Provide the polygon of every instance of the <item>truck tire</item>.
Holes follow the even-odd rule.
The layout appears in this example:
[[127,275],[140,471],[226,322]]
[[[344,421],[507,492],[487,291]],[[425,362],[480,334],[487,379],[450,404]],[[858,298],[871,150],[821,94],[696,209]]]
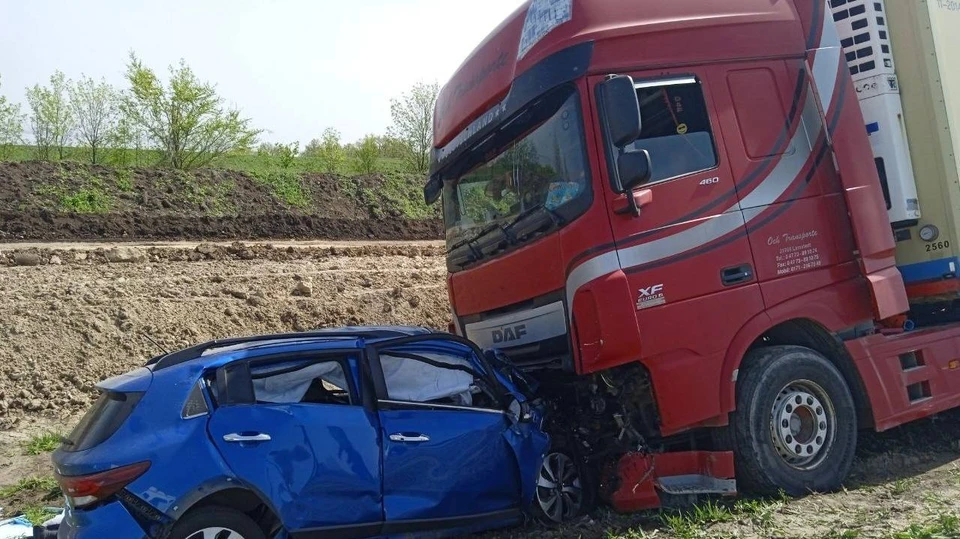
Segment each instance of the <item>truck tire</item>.
[[737,411],[732,415],[727,435],[735,454],[737,480],[742,489],[759,494],[773,495],[782,491],[791,496],[799,496],[814,492],[828,492],[840,488],[851,468],[856,448],[857,428],[857,413],[850,390],[839,370],[818,352],[800,346],[777,346],[752,350],[740,366],[737,387]]

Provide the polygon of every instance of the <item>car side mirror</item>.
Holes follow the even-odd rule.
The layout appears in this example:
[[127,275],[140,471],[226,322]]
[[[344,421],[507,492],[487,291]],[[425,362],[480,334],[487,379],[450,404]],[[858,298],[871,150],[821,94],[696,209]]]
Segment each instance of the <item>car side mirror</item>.
[[650,156],[647,150],[636,150],[621,153],[618,158],[617,165],[620,182],[624,192],[630,192],[648,182],[649,182],[652,176],[652,165]]
[[443,181],[437,176],[433,176],[428,180],[426,185],[424,188],[424,198],[427,205],[431,205],[439,199],[442,193],[443,185]]
[[632,77],[621,75],[611,77],[599,84],[597,98],[600,111],[600,118],[610,142],[618,149],[622,149],[635,141],[640,137],[642,130],[641,114],[637,95]]

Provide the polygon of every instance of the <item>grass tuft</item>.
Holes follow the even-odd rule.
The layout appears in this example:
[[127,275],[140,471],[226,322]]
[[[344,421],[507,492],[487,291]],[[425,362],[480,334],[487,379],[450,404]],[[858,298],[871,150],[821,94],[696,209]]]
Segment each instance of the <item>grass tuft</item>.
[[286,170],[277,170],[273,171],[259,171],[251,173],[257,182],[270,188],[276,198],[291,206],[298,207],[303,207],[308,206],[310,202],[301,178],[299,173]]
[[897,533],[892,536],[893,539],[955,539],[960,538],[960,519],[955,515],[948,513],[940,513],[933,522],[925,525],[917,524],[913,524],[905,530]]
[[24,444],[24,450],[27,455],[38,455],[55,451],[60,445],[62,437],[59,433],[51,432],[47,432],[42,434],[35,436]]
[[109,212],[112,206],[112,200],[110,196],[97,187],[84,188],[72,194],[65,193],[60,195],[60,204],[63,209],[67,211],[82,214],[104,214]]
[[26,491],[54,492],[59,491],[59,487],[56,481],[51,477],[33,477],[21,479],[18,483],[6,487],[0,488],[0,498],[7,498]]

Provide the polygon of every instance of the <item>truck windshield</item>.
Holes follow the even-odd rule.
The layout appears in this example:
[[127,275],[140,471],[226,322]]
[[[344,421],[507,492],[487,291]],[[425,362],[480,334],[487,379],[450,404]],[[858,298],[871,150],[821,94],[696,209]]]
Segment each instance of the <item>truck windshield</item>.
[[590,188],[584,151],[584,139],[578,94],[572,87],[552,92],[529,107],[472,150],[461,167],[468,170],[456,180],[445,182],[443,207],[448,248],[453,249],[497,226],[507,227],[537,209],[559,216],[567,222],[587,208],[583,201],[589,197]]

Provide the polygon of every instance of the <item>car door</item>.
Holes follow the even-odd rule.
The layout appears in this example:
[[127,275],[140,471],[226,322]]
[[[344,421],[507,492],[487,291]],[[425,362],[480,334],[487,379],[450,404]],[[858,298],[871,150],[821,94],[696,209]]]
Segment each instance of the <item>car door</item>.
[[292,532],[311,532],[321,536],[333,532],[340,538],[378,535],[382,524],[381,483],[381,455],[377,417],[372,404],[365,408],[360,399],[361,389],[356,380],[358,351],[330,354],[311,353],[232,363],[218,370],[216,383],[218,406],[212,415],[208,427],[211,438],[227,464],[239,480],[257,491],[272,504],[285,527]]
[[[529,501],[545,444],[532,443],[529,433],[522,435],[503,406],[503,390],[494,377],[480,372],[474,347],[435,336],[407,339],[379,348],[368,356],[377,393],[383,450],[383,474],[385,533],[421,533],[431,530],[481,526],[493,522],[506,522],[518,518],[525,498]],[[539,454],[531,456],[530,445],[538,447]]]

